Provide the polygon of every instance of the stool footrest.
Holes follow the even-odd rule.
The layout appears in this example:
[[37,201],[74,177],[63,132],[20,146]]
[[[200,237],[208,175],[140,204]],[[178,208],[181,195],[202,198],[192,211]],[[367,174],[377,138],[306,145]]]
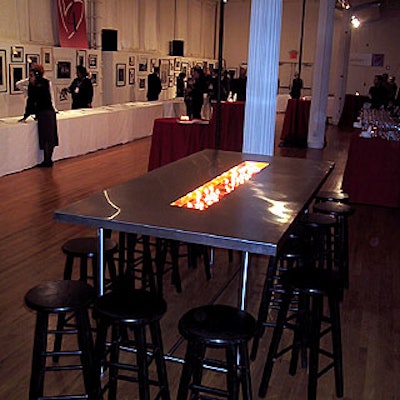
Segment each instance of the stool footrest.
[[89,397],[88,395],[84,394],[80,395],[71,395],[55,396],[51,396],[39,397],[38,400],[71,400],[88,399]]
[[[229,393],[225,390],[209,387],[208,387],[201,385],[197,385],[193,384],[188,387],[192,390],[204,392],[210,394],[216,395],[222,397],[228,397]],[[206,397],[201,397],[201,396],[199,397],[203,399]]]
[[83,369],[82,365],[81,365],[75,364],[77,365],[71,365],[53,366],[46,366],[45,370],[48,371],[68,371],[77,370],[81,370]]

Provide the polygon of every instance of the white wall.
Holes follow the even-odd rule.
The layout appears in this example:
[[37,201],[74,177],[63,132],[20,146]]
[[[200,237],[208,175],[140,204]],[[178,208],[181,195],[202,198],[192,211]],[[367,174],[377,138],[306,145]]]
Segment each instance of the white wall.
[[[97,83],[95,87],[94,106],[118,102],[139,101],[146,100],[146,88],[142,89],[138,85],[141,79],[146,79],[151,70],[150,59],[165,59],[188,63],[189,68],[198,62],[212,62],[215,66],[215,24],[217,8],[215,0],[86,0],[86,16],[90,50],[86,50],[86,62],[90,53],[97,55],[97,67],[87,70],[97,74]],[[53,0],[40,0],[40,8],[37,0],[0,0],[0,50],[6,50],[6,63],[4,73],[7,83],[7,90],[0,93],[0,117],[22,115],[26,100],[22,94],[10,94],[9,71],[11,46],[22,46],[25,54],[41,54],[42,47],[51,47],[53,51],[53,69],[45,72],[45,76],[51,80],[54,88],[57,108],[61,110],[70,108],[70,98],[60,101],[60,90],[69,84],[75,76],[76,54],[79,49],[59,48],[57,20],[57,2]],[[104,51],[104,56],[107,60],[107,65],[103,64],[101,46],[101,29],[116,29],[118,33],[118,51],[108,55]],[[174,66],[170,69],[169,82],[162,92],[160,98],[165,99],[174,97],[176,92],[175,83],[178,71]],[[169,43],[175,39],[184,41],[185,58],[169,57]],[[57,65],[59,61],[71,62],[71,79],[58,79],[56,73]],[[124,86],[116,86],[116,63],[126,65],[126,82]],[[148,59],[148,71],[139,72],[138,60],[142,56]],[[135,85],[129,85],[129,68],[135,68]],[[135,56],[136,64],[129,67],[129,56]],[[25,69],[25,57],[23,62],[19,63]]]
[[[347,93],[358,91],[362,94],[367,94],[375,74],[387,73],[396,76],[400,81],[400,60],[398,56],[400,52],[400,45],[397,39],[400,35],[400,2],[392,2],[392,9],[382,9],[379,13],[372,8],[364,10],[359,14],[363,17],[361,29],[352,30],[351,53],[381,53],[385,55],[385,61],[383,67],[362,66],[349,66],[347,86]],[[247,62],[248,44],[250,20],[249,15],[251,0],[230,0],[225,7],[225,14],[224,53],[228,67],[237,67],[243,62]],[[287,88],[292,80],[293,74],[298,68],[298,60],[290,60],[289,51],[293,49],[299,51],[300,32],[302,8],[302,0],[283,0],[283,11],[280,50],[280,66],[279,70],[281,88],[279,93],[289,93]],[[319,0],[307,0],[306,4],[303,55],[302,77],[306,87],[311,87],[316,43],[317,23]],[[335,14],[335,27],[330,77],[329,94],[335,94],[334,80],[333,76],[337,67],[335,58],[338,46],[341,12],[337,10]],[[311,90],[303,90],[304,95],[311,94]]]

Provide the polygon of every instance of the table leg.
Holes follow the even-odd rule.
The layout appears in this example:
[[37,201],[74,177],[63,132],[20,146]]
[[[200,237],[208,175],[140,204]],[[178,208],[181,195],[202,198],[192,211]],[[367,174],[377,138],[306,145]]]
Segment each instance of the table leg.
[[248,277],[249,257],[249,252],[245,251],[247,252],[243,252],[242,263],[242,270],[241,285],[241,289],[240,304],[239,306],[240,310],[245,310],[246,306],[245,301],[246,301],[246,297],[247,283]]

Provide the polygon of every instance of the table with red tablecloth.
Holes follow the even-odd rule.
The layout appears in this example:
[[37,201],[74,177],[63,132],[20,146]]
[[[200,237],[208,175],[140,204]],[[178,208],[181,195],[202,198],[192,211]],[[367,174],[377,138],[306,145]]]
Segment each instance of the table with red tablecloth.
[[[214,105],[214,111],[212,119],[207,124],[203,121],[196,122],[190,121],[180,121],[175,118],[160,118],[155,120],[154,123],[148,168],[149,171],[204,149],[216,147],[216,108]],[[221,104],[221,117],[220,144],[219,149],[230,151],[242,151],[244,114],[244,102],[238,102],[228,103]]]
[[359,95],[351,94],[345,94],[345,100],[341,116],[339,122],[338,126],[343,129],[343,128],[348,129],[353,127],[353,122],[357,120],[358,115],[363,106],[365,102],[369,102],[370,100],[368,96]]
[[307,142],[309,119],[311,103],[311,100],[295,99],[289,99],[286,110],[280,140],[281,138],[281,145],[286,146],[303,147],[307,147]]
[[357,131],[352,138],[349,149],[347,162],[344,173],[342,186],[343,190],[349,194],[351,202],[371,205],[391,207],[400,207],[400,142],[386,140],[379,138],[365,138],[359,137],[359,131]]

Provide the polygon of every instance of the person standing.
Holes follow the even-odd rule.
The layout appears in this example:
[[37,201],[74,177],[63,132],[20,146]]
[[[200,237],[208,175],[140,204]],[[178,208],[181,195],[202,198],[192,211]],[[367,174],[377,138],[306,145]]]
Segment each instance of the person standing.
[[176,85],[177,88],[176,97],[184,97],[185,89],[185,81],[186,75],[184,72],[180,72],[177,78]]
[[207,92],[207,87],[203,69],[198,66],[193,69],[193,79],[191,93],[191,106],[192,118],[197,119],[201,119],[201,110],[203,103],[203,94]]
[[85,67],[79,64],[76,68],[76,73],[77,77],[73,80],[70,86],[66,90],[71,93],[72,99],[72,109],[92,108],[93,94],[93,86],[91,80],[89,79],[87,71]]
[[28,94],[25,112],[23,118],[19,120],[24,123],[30,115],[34,115],[37,120],[39,143],[39,148],[43,150],[44,154],[44,161],[37,166],[41,167],[53,167],[52,155],[55,147],[59,145],[57,128],[56,113],[52,104],[52,100],[50,90],[50,82],[43,76],[44,72],[43,66],[39,64],[35,64],[29,72],[29,77]]
[[159,99],[159,93],[160,95],[162,89],[161,80],[159,76],[159,67],[154,67],[154,72],[148,75],[148,79],[147,100],[150,101],[154,101]]

